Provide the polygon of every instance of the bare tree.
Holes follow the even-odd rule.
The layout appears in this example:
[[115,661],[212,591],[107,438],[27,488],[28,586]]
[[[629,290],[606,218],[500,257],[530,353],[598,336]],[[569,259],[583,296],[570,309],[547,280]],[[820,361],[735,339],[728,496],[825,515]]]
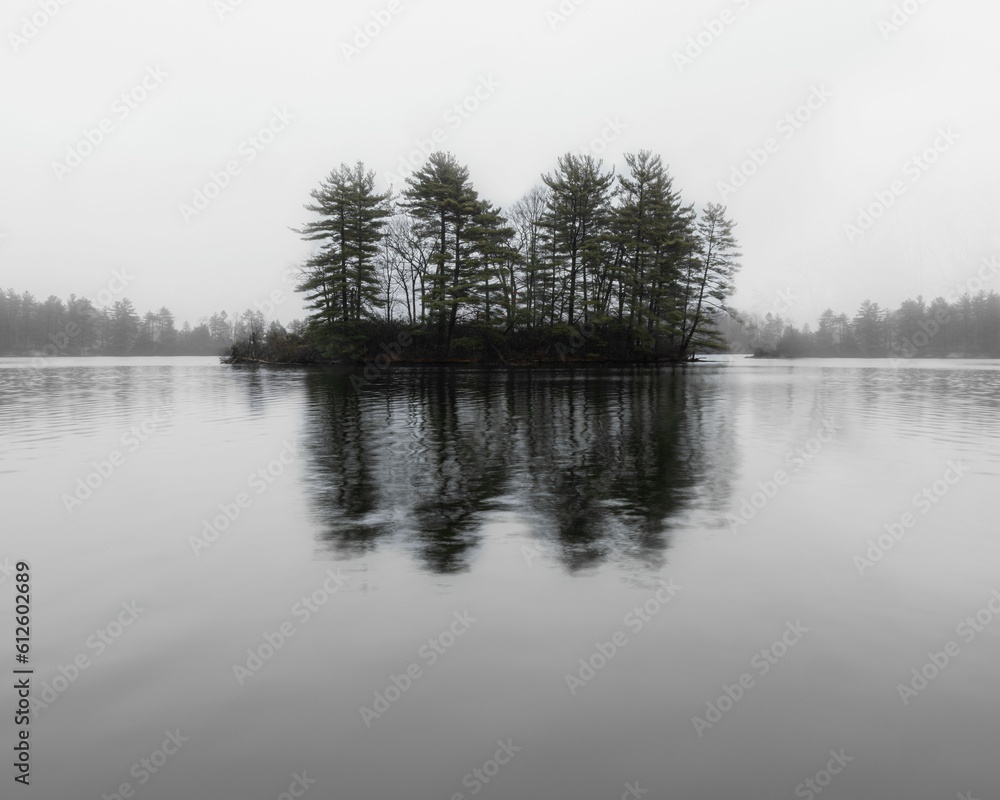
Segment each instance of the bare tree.
[[386,246],[393,256],[392,267],[399,285],[403,290],[409,320],[411,324],[426,322],[426,311],[424,300],[430,262],[433,250],[433,242],[420,234],[415,219],[407,214],[397,214],[387,224]]

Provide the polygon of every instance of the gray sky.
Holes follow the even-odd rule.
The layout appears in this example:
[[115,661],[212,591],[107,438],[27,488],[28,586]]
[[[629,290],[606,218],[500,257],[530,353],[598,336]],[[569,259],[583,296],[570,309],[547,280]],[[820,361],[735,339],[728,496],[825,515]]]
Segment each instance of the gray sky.
[[[286,321],[302,313],[286,274],[309,250],[289,228],[307,220],[308,193],[335,165],[360,159],[377,171],[383,186],[420,147],[450,150],[466,164],[479,193],[504,207],[517,200],[562,153],[586,147],[618,166],[623,153],[647,148],[662,155],[686,200],[725,202],[735,220],[744,255],[735,305],[761,314],[771,308],[810,325],[826,306],[852,314],[864,298],[894,306],[906,297],[952,295],[990,258],[1000,257],[1000,101],[999,6],[986,0],[882,0],[564,1],[491,4],[445,0],[327,3],[316,0],[177,0],[156,3],[86,0],[7,0],[0,15],[0,88],[4,109],[0,163],[0,286],[46,295],[97,297],[117,269],[129,278],[124,291],[141,313],[164,304],[191,323],[215,310],[237,311],[282,291],[274,316]],[[859,220],[859,208],[874,205],[875,220]],[[1000,274],[983,285],[1000,290]],[[356,38],[367,22],[371,39]],[[213,196],[196,204],[198,190]]]

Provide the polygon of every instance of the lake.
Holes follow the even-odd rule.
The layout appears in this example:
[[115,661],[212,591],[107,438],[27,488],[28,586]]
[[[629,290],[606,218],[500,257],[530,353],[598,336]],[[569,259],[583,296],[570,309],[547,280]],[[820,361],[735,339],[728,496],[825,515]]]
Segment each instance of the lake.
[[[1000,651],[1000,361],[722,361],[678,369],[535,370],[397,369],[389,373],[228,367],[213,359],[64,359],[35,368],[29,359],[0,359],[0,482],[4,507],[1,596],[13,652],[14,563],[27,560],[32,578],[32,797],[62,798],[469,798],[940,798],[1000,796],[996,762]],[[16,727],[7,713],[0,737],[10,760]]]

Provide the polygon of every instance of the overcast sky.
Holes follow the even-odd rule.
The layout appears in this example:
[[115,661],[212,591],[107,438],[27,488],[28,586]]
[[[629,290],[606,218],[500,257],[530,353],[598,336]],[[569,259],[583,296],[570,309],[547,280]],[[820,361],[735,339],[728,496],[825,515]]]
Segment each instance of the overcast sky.
[[[303,313],[285,275],[310,249],[289,228],[306,222],[308,194],[333,167],[360,159],[377,172],[384,189],[410,153],[417,164],[421,146],[449,150],[468,166],[479,193],[504,207],[519,199],[564,152],[589,148],[620,169],[622,153],[650,149],[662,156],[684,197],[693,203],[724,202],[735,220],[744,256],[735,305],[812,324],[826,306],[852,314],[864,298],[894,306],[907,297],[949,295],[975,276],[984,259],[1000,257],[1000,59],[996,47],[1000,7],[986,0],[739,0],[670,2],[402,0],[351,3],[314,0],[132,0],[6,0],[0,13],[0,89],[3,101],[0,213],[0,286],[46,295],[97,297],[118,270],[129,278],[124,292],[141,312],[164,305],[192,323],[218,309],[241,310],[279,290],[286,299],[273,314],[285,322]],[[874,204],[871,225],[858,212]],[[213,196],[195,205],[198,190]],[[1000,290],[1000,275],[985,285]]]

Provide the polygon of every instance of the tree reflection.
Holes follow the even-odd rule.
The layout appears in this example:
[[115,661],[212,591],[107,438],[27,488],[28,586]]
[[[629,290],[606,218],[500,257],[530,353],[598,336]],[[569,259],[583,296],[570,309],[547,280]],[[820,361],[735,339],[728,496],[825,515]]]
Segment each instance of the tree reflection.
[[674,525],[711,476],[716,483],[730,471],[716,463],[723,456],[727,419],[712,409],[718,394],[714,383],[684,372],[633,370],[566,370],[491,372],[445,369],[401,369],[358,389],[348,373],[327,371],[307,375],[306,448],[315,514],[323,525],[325,541],[338,553],[359,554],[390,541],[412,551],[428,569],[444,574],[468,569],[488,523],[513,518],[530,528],[539,548],[559,559],[572,572],[613,559],[636,559],[654,565],[663,560]]

